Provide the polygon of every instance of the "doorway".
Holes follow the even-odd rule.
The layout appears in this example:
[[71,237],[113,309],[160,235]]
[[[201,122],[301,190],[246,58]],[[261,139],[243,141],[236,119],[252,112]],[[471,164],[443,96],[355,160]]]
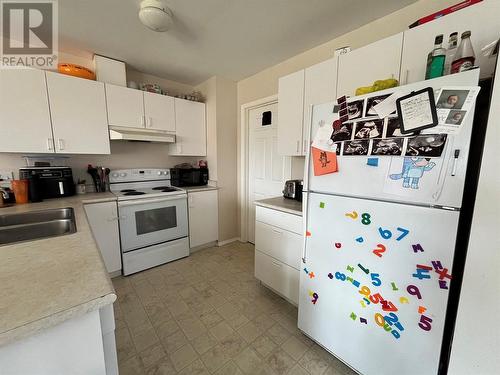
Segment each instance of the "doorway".
[[278,107],[276,98],[269,100],[242,106],[242,145],[246,152],[242,152],[242,167],[241,180],[243,195],[241,199],[242,206],[241,221],[241,227],[242,241],[255,242],[255,200],[281,196],[284,184],[291,177],[291,158],[279,155],[277,151],[278,147],[277,129],[278,117]]

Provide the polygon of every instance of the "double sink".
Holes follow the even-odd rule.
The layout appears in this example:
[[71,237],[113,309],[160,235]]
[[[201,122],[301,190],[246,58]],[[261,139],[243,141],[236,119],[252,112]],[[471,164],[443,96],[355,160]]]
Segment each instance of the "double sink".
[[73,208],[70,207],[66,208],[51,209],[21,213],[4,214],[0,216],[0,245],[5,245],[18,242],[30,241],[45,238],[60,236],[76,232],[76,223]]

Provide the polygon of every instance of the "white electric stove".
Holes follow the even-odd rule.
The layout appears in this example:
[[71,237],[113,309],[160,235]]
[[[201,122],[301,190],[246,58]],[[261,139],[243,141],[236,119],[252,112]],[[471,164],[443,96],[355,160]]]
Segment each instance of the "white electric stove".
[[184,257],[189,256],[187,197],[186,191],[170,185],[170,171],[166,169],[123,169],[121,170],[112,170],[110,174],[110,190],[118,197],[118,208],[123,270],[123,275],[128,275],[168,262]]

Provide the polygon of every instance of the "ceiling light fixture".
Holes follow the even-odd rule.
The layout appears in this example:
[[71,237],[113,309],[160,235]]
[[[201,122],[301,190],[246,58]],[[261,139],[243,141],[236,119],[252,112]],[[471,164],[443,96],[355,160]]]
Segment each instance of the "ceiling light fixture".
[[165,4],[162,0],[143,0],[140,5],[139,16],[140,21],[148,28],[154,31],[161,32],[167,31],[171,25],[173,16],[172,12]]

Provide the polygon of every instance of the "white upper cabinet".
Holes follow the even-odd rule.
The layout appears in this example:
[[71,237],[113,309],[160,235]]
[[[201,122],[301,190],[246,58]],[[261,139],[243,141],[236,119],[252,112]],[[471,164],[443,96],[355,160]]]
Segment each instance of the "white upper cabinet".
[[302,155],[303,145],[303,126],[304,90],[304,86],[305,70],[300,71],[290,74],[279,79],[278,100],[278,152],[280,155],[293,156],[298,156]]
[[0,133],[0,152],[36,152],[45,153],[54,151],[45,77],[44,71],[32,69],[0,69]]
[[144,108],[146,128],[174,132],[176,128],[175,123],[175,117],[174,98],[172,97],[148,92],[144,92]]
[[62,74],[46,72],[47,86],[56,152],[63,153],[84,154],[110,154],[109,136],[106,111],[104,84],[100,82],[67,76]]
[[175,119],[176,143],[169,145],[169,154],[176,156],[205,156],[207,152],[206,137],[206,128],[205,103],[191,101],[175,98]]
[[336,95],[337,63],[337,58],[330,59],[305,69],[304,103],[303,128],[303,146],[302,155],[307,154],[309,140],[312,105],[335,101],[337,97]]
[[500,25],[499,21],[500,9],[500,0],[486,0],[482,2],[463,9],[404,32],[404,42],[401,69],[401,78],[402,84],[417,82],[425,79],[426,63],[428,53],[433,49],[435,37],[440,34],[444,34],[444,48],[448,47],[449,35],[453,32],[458,32],[458,44],[463,31],[471,30],[471,38],[476,58],[476,63],[481,69],[480,77],[491,76],[494,70],[495,58],[484,57],[481,53],[481,48],[497,39],[500,34]]
[[[355,91],[358,87],[371,86],[374,81],[392,78],[399,79],[403,33],[399,33],[390,37],[383,39],[352,51],[344,55],[339,56],[338,66],[337,89],[337,96],[355,96]],[[425,60],[427,53],[419,57]]]
[[106,97],[108,116],[108,122],[110,126],[115,126],[139,128],[144,128],[146,124],[144,114],[144,102],[143,91],[109,84],[106,84]]

